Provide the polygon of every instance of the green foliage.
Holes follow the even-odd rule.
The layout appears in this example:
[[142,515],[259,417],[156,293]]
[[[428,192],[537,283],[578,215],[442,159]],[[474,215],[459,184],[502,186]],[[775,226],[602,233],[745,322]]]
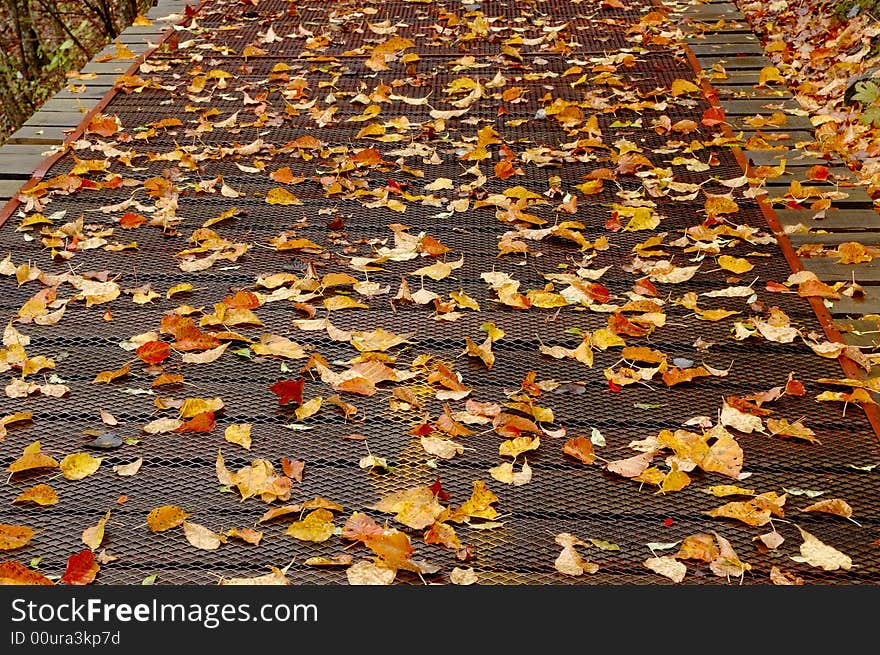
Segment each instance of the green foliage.
[[852,97],[854,101],[858,102],[863,106],[863,110],[860,119],[863,124],[869,125],[880,128],[880,86],[874,80],[858,81],[855,86],[855,92]]

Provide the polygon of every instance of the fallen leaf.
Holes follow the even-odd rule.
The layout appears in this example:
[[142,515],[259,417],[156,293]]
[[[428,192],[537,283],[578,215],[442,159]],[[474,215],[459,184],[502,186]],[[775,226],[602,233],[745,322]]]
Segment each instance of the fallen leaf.
[[72,555],[68,559],[67,566],[65,572],[60,579],[60,582],[71,585],[87,585],[94,581],[101,567],[96,563],[94,553],[87,549]]
[[845,500],[838,498],[831,498],[818,501],[800,510],[803,512],[813,512],[828,513],[846,518],[850,518],[853,514],[852,508]]
[[215,550],[227,541],[225,537],[216,533],[205,526],[184,520],[182,523],[184,535],[189,543],[196,548],[203,550]]
[[796,561],[807,563],[814,567],[829,571],[840,570],[838,569],[849,570],[853,567],[851,558],[838,550],[824,543],[810,533],[797,526],[804,541],[800,547],[800,557],[791,557]]
[[228,426],[224,432],[224,437],[226,441],[240,445],[250,451],[251,443],[251,434],[252,424],[247,423],[245,424],[233,424]]
[[43,574],[33,570],[24,565],[14,560],[7,560],[0,563],[0,586],[15,585],[53,585],[53,582]]
[[14,503],[21,502],[32,502],[41,506],[53,505],[58,503],[58,494],[52,487],[46,484],[39,484],[24,491],[15,498]]
[[82,534],[82,542],[93,551],[99,548],[104,538],[105,528],[106,524],[109,519],[111,514],[110,510],[108,510],[103,518],[99,520],[95,526],[91,526],[85,529]]
[[346,571],[346,577],[350,585],[391,585],[396,576],[396,570],[383,565],[366,560],[361,560],[351,566]]
[[182,525],[190,515],[178,506],[165,505],[152,509],[147,516],[147,522],[149,529],[153,532],[162,532]]
[[127,464],[121,465],[114,465],[112,471],[118,475],[124,477],[129,477],[135,475],[140,469],[143,463],[143,457],[139,457],[139,458]]
[[334,521],[334,515],[327,509],[320,508],[312,511],[302,520],[291,523],[285,533],[286,534],[302,541],[321,542],[325,541],[331,537],[335,529]]
[[644,560],[643,565],[654,572],[659,574],[671,580],[675,583],[681,583],[687,572],[687,567],[672,556],[663,556],[659,557],[654,557]]
[[40,441],[35,441],[24,448],[23,455],[16,460],[6,468],[12,474],[40,468],[55,468],[59,467],[59,462],[53,458],[42,453]]
[[99,467],[104,458],[96,458],[86,453],[73,453],[68,455],[61,461],[60,466],[61,471],[64,477],[69,480],[80,480],[95,473]]
[[20,548],[28,544],[35,533],[35,531],[27,527],[7,524],[0,524],[0,550],[11,550]]

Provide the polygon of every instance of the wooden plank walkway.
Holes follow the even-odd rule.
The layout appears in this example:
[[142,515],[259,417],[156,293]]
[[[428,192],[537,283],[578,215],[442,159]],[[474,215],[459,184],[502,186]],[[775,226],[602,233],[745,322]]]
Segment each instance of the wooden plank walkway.
[[[788,91],[780,87],[756,88],[762,68],[774,65],[763,51],[757,38],[749,31],[741,31],[746,19],[733,3],[714,1],[690,6],[682,12],[682,21],[689,33],[687,43],[715,89],[733,131],[742,133],[744,139],[760,133],[789,136],[782,143],[789,145],[812,140],[813,125]],[[833,208],[824,212],[785,208],[776,203],[774,212],[794,248],[819,244],[832,248],[839,244],[853,241],[866,245],[880,245],[880,216],[872,199],[862,186],[840,186],[848,197],[833,201]],[[880,313],[880,265],[874,262],[851,265],[837,264],[834,258],[803,258],[801,264],[825,282],[856,282],[865,288],[864,296],[856,300],[846,297],[825,304],[846,343],[870,349],[876,348],[880,339],[865,339],[861,333],[880,331],[880,320],[873,319]],[[767,181],[766,190],[769,198],[782,198],[794,179],[807,186],[820,186],[806,177],[809,168],[818,164],[828,168],[835,174],[854,182],[855,178],[841,161],[803,155],[794,150],[751,150],[746,147],[743,152],[752,166],[776,166],[785,160],[785,175]],[[783,125],[760,128],[749,126],[745,121],[758,116],[769,118],[775,112],[781,112],[786,119]],[[853,324],[861,327],[854,332],[850,330]],[[714,71],[723,71],[723,75],[713,76]]]

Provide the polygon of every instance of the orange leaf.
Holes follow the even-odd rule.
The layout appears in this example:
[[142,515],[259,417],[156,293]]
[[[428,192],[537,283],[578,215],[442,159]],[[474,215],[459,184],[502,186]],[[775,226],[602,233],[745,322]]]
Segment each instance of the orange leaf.
[[36,532],[28,527],[5,524],[0,524],[0,551],[17,549],[26,546]]
[[123,215],[119,220],[120,227],[127,229],[131,229],[136,228],[147,222],[147,218],[141,215],[129,212]]
[[114,371],[103,371],[97,374],[92,383],[97,383],[101,382],[108,383],[129,373],[130,371],[130,366],[126,364],[122,367]]
[[32,502],[42,506],[53,505],[58,503],[58,494],[53,488],[46,484],[39,484],[22,492],[13,502]]
[[0,586],[9,585],[53,585],[54,583],[48,578],[42,574],[27,567],[19,562],[11,560],[0,563]]
[[270,174],[270,178],[274,181],[279,183],[290,184],[298,180],[293,174],[289,167],[284,167],[275,171]]
[[167,343],[159,341],[149,341],[136,348],[135,353],[138,358],[148,364],[157,364],[165,360],[170,354],[170,347]]
[[60,581],[70,585],[86,585],[93,582],[100,568],[96,562],[94,553],[90,549],[85,549],[80,552],[69,557],[66,570]]
[[179,507],[170,505],[165,505],[152,509],[147,516],[147,522],[149,529],[153,532],[162,532],[181,525],[191,515]]
[[172,431],[176,433],[192,433],[190,432],[205,433],[210,432],[216,426],[214,413],[210,411],[199,413]]
[[108,116],[98,113],[92,117],[86,129],[86,134],[96,134],[105,137],[109,137],[117,133],[121,127],[119,120],[116,116]]
[[568,455],[586,464],[593,464],[596,458],[592,442],[589,438],[582,436],[567,440],[563,447],[563,452]]

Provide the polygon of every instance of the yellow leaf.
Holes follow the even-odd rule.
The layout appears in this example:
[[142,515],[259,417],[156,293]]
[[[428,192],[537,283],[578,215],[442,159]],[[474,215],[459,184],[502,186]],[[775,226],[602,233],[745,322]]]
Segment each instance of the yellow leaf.
[[142,427],[143,431],[149,434],[159,434],[172,432],[183,424],[183,421],[175,418],[160,418],[152,421]]
[[286,534],[302,541],[319,542],[323,542],[329,539],[333,534],[335,527],[333,523],[334,515],[327,509],[319,508],[309,513],[303,520],[291,523],[285,533]]
[[226,441],[240,445],[246,449],[249,450],[251,446],[251,434],[252,424],[248,423],[242,424],[234,424],[230,425],[225,429],[224,436]]
[[532,290],[527,293],[527,297],[530,301],[532,306],[542,308],[553,308],[567,306],[569,303],[562,295],[546,291],[536,290]]
[[515,458],[520,454],[524,452],[535,450],[540,446],[540,437],[521,436],[513,439],[503,441],[499,447],[499,454],[502,456],[510,456]]
[[59,466],[58,461],[51,457],[41,453],[41,446],[40,441],[35,441],[24,448],[22,456],[9,465],[7,469],[10,473],[14,473],[39,468],[55,468]]
[[330,311],[354,308],[368,308],[368,306],[355,300],[349,296],[336,295],[330,298],[325,298],[323,302],[324,306]]
[[194,397],[196,398],[188,398],[183,401],[180,407],[179,412],[180,418],[191,418],[199,414],[207,412],[217,412],[223,408],[224,404],[221,398],[217,397],[210,399]]
[[425,486],[405,489],[393,493],[381,499],[372,509],[383,512],[396,514],[395,519],[408,527],[418,530],[424,529],[433,524],[439,515],[444,511],[444,507],[440,504],[430,487]]
[[166,293],[166,298],[170,299],[176,294],[192,290],[195,287],[190,283],[181,283],[170,287]]
[[692,93],[696,93],[700,91],[699,87],[695,84],[689,81],[677,77],[673,82],[671,86],[671,94],[674,96],[678,96]]
[[153,532],[162,532],[181,525],[191,515],[178,506],[165,505],[153,509],[148,513],[147,522],[149,529]]
[[183,354],[181,358],[183,363],[208,363],[213,362],[219,358],[225,351],[229,345],[229,341],[214,348],[199,352],[188,352]]
[[759,81],[756,87],[767,87],[769,82],[784,83],[784,79],[782,77],[779,69],[774,66],[766,66],[761,69],[759,76]]
[[295,413],[297,420],[302,421],[316,414],[320,409],[322,404],[323,398],[319,396],[311,399],[299,406],[295,411]]
[[717,258],[718,265],[723,269],[738,274],[746,273],[755,267],[747,259],[733,257],[729,255],[723,255]]
[[104,538],[105,526],[111,515],[111,511],[109,509],[103,518],[99,520],[95,526],[92,526],[85,529],[82,534],[82,542],[90,549],[94,551],[99,548]]
[[457,262],[437,262],[433,265],[422,267],[410,273],[410,275],[417,276],[426,276],[439,281],[449,276],[453,270],[460,268],[464,262],[463,258]]
[[300,205],[303,203],[296,196],[287,190],[281,187],[276,187],[271,189],[267,192],[266,201],[268,204],[279,205]]
[[724,497],[732,495],[742,495],[751,496],[755,495],[755,490],[740,487],[733,485],[716,485],[703,489],[703,491],[717,497]]
[[660,218],[648,207],[640,207],[636,208],[626,208],[632,210],[624,212],[618,209],[619,216],[632,216],[623,230],[630,231],[650,230],[656,228],[660,223]]
[[96,472],[100,466],[103,458],[96,458],[86,453],[79,452],[67,455],[61,462],[60,466],[62,473],[67,480],[80,480]]
[[797,526],[804,541],[800,547],[800,556],[799,560],[827,571],[831,571],[840,569],[847,570],[852,569],[852,562],[851,558],[834,548],[822,542],[818,538]]

